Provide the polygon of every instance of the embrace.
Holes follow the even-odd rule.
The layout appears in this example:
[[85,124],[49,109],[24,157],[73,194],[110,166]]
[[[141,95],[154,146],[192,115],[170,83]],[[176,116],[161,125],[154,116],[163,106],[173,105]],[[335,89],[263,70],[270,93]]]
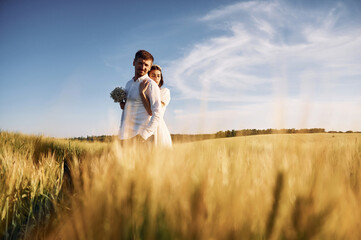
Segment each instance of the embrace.
[[171,137],[168,129],[163,119],[166,108],[170,101],[170,91],[166,88],[161,88],[164,83],[161,66],[153,65],[154,59],[150,53],[144,50],[139,50],[135,55],[133,63],[135,73],[133,78],[127,82],[125,89],[126,95],[126,102],[121,102],[119,106],[123,109],[119,134],[119,138],[125,142],[154,144],[157,145],[171,147],[172,143]]

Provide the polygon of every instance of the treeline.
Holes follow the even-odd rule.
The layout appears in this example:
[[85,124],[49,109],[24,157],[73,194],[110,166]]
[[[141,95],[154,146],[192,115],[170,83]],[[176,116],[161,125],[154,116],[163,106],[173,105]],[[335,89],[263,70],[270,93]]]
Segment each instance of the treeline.
[[[242,136],[273,134],[286,134],[309,133],[361,133],[360,131],[355,132],[350,130],[345,132],[341,131],[327,131],[323,128],[298,129],[293,128],[291,129],[253,129],[233,130],[219,131],[214,134],[171,134],[172,139],[174,143],[181,142],[188,142],[219,138],[233,137]],[[96,141],[105,142],[111,142],[119,137],[116,135],[103,135],[99,136],[95,136],[79,137],[71,138],[71,140],[87,141],[92,142]]]
[[220,131],[216,133],[216,137],[219,138],[227,137],[244,136],[266,134],[284,134],[305,133],[324,133],[326,132],[324,128],[320,128],[302,129],[297,129],[294,128],[290,129],[252,129],[234,130]]
[[92,136],[82,137],[78,137],[70,138],[70,140],[75,140],[84,141],[93,142],[97,141],[104,142],[111,142],[118,137],[115,135],[102,135],[100,136]]
[[[175,142],[183,142],[198,141],[203,140],[216,138],[216,134],[171,134],[172,141]],[[99,141],[102,142],[111,142],[118,138],[118,136],[116,135],[102,135],[100,136],[96,136],[78,137],[70,138],[70,140],[86,141],[91,142]]]
[[213,134],[202,134],[194,135],[176,134],[172,134],[172,138],[174,142],[194,141],[210,139],[219,138],[233,137],[242,136],[258,135],[271,134],[284,134],[307,133],[324,133],[326,132],[324,128],[299,129],[295,129],[294,128],[290,129],[252,129],[234,130],[218,131],[217,133]]

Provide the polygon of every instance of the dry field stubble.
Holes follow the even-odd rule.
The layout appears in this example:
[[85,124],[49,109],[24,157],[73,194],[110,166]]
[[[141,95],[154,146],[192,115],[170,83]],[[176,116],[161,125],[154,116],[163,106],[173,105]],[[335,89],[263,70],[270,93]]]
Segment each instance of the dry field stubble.
[[[263,135],[210,140],[190,143],[175,144],[172,150],[166,149],[158,149],[122,148],[116,141],[109,145],[82,143],[76,143],[78,151],[91,152],[87,154],[77,154],[68,163],[72,180],[70,184],[57,185],[62,179],[61,174],[53,173],[57,167],[46,168],[47,164],[57,162],[61,171],[63,162],[56,160],[56,154],[41,155],[44,164],[36,167],[39,177],[38,183],[52,181],[44,195],[50,195],[53,210],[49,212],[51,224],[45,225],[38,222],[30,228],[26,221],[21,223],[24,227],[21,236],[25,233],[29,238],[88,239],[313,239],[360,239],[361,209],[359,205],[361,198],[360,184],[361,178],[361,134],[294,134],[292,135]],[[9,157],[7,151],[0,151],[2,174],[1,202],[13,206],[24,199],[2,197],[18,187],[12,186],[10,168],[16,165],[5,159],[12,158],[13,162],[34,160],[34,153],[27,160],[14,155]],[[4,232],[5,220],[13,219],[13,212],[6,210],[0,228]],[[67,186],[66,204],[58,199],[65,188]],[[16,169],[32,169],[30,162],[27,166],[19,165]],[[32,184],[28,184],[34,193],[40,193]],[[4,170],[5,163],[10,166]],[[4,212],[4,208],[2,204],[0,211]],[[95,151],[96,147],[103,151]],[[51,140],[56,143],[60,140]]]

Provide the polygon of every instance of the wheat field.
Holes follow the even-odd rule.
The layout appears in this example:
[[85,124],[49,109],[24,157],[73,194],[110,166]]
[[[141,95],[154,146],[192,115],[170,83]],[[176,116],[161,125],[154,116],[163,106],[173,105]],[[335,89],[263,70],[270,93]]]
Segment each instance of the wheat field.
[[143,148],[135,146],[123,147],[116,139],[111,143],[89,143],[4,132],[0,132],[0,232],[2,239],[195,239],[361,239],[361,206],[361,134],[280,134],[227,138],[175,144],[172,149],[154,148]]

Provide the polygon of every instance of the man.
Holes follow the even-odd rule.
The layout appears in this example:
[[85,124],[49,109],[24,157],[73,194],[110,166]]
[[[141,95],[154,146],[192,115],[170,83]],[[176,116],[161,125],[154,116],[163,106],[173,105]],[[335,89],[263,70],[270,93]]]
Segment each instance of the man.
[[[127,96],[126,103],[120,106],[123,110],[119,135],[119,139],[130,141],[143,142],[150,140],[157,128],[161,118],[160,113],[161,104],[160,95],[160,90],[156,83],[149,78],[147,73],[148,73],[154,60],[153,56],[148,52],[144,50],[139,50],[135,55],[133,63],[135,74],[133,78],[127,82],[125,89]],[[146,94],[150,102],[152,113],[152,117],[148,114],[144,106],[139,93],[139,86],[143,80],[147,80],[149,84]]]

